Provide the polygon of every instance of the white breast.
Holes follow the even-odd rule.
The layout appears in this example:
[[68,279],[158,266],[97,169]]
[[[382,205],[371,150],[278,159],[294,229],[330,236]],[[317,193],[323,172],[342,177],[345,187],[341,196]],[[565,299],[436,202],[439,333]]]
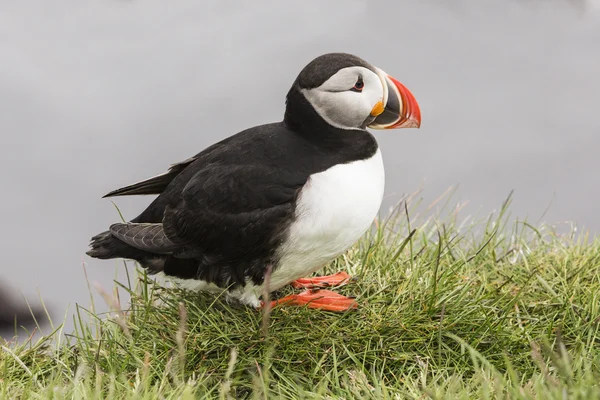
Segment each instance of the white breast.
[[358,240],[371,225],[378,212],[383,196],[385,180],[383,162],[379,148],[376,153],[369,159],[334,166],[320,173],[312,175],[300,194],[296,210],[296,219],[290,227],[288,239],[279,251],[280,261],[271,278],[270,290],[276,290],[296,279],[310,274],[344,252]]

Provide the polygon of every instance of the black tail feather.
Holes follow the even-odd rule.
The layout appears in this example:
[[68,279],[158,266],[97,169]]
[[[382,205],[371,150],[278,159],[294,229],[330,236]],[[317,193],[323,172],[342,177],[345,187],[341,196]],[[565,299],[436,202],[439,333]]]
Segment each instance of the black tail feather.
[[160,257],[154,254],[137,249],[123,242],[112,235],[110,231],[105,231],[91,238],[90,249],[85,253],[93,258],[104,259],[123,258],[136,260],[140,263],[150,259]]
[[91,238],[90,249],[85,253],[91,257],[101,259],[111,259],[120,258],[134,260],[136,261],[151,274],[163,272],[167,275],[184,279],[193,279],[198,277],[198,261],[191,259],[184,259],[176,258],[171,255],[161,254],[157,254],[141,250],[131,246],[115,237],[110,231],[105,231]]

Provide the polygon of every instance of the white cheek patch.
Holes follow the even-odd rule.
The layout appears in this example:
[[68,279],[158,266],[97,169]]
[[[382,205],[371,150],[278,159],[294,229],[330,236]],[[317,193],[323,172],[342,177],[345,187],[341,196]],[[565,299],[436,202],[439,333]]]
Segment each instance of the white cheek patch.
[[[357,129],[360,124],[356,123],[358,119],[358,113],[354,111],[357,107],[357,101],[352,99],[342,99],[345,92],[323,92],[316,89],[306,90],[305,88],[302,92],[320,116],[329,124],[338,128],[345,129]],[[354,92],[348,92],[354,94]]]
[[[384,95],[382,83],[377,74],[364,67],[349,67],[339,71],[320,86],[313,89],[302,89],[301,91],[317,112],[328,124],[343,129],[361,129],[364,122],[369,116],[376,103],[382,100]],[[362,92],[351,91],[359,76],[363,78],[364,86]]]

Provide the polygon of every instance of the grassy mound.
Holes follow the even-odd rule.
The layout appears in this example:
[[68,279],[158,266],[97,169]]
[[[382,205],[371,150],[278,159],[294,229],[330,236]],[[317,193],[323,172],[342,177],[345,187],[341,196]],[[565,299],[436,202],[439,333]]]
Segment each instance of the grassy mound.
[[[102,317],[78,307],[76,331],[65,337],[56,333],[31,344],[3,343],[0,352],[0,398],[148,398],[329,398],[333,399],[406,398],[540,398],[547,399],[600,398],[600,242],[583,237],[562,236],[547,228],[535,228],[523,221],[507,226],[506,205],[483,223],[456,225],[453,215],[445,220],[419,218],[401,207],[350,251],[319,273],[346,270],[357,278],[356,282],[335,290],[358,298],[360,309],[342,315],[293,307],[275,308],[269,315],[228,305],[223,299],[159,286],[142,274],[126,285],[118,285],[108,299],[115,311]],[[126,290],[131,297],[130,304],[122,311],[118,299]]]

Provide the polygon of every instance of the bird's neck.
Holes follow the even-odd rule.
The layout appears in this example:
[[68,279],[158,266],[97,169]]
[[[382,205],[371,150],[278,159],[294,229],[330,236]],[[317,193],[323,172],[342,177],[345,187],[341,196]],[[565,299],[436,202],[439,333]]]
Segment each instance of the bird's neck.
[[365,146],[377,148],[377,143],[373,137],[368,131],[361,129],[343,129],[333,126],[324,120],[300,91],[295,83],[288,93],[286,101],[286,109],[284,118],[284,122],[290,130],[299,135],[314,143],[319,147],[334,150],[347,147]]

